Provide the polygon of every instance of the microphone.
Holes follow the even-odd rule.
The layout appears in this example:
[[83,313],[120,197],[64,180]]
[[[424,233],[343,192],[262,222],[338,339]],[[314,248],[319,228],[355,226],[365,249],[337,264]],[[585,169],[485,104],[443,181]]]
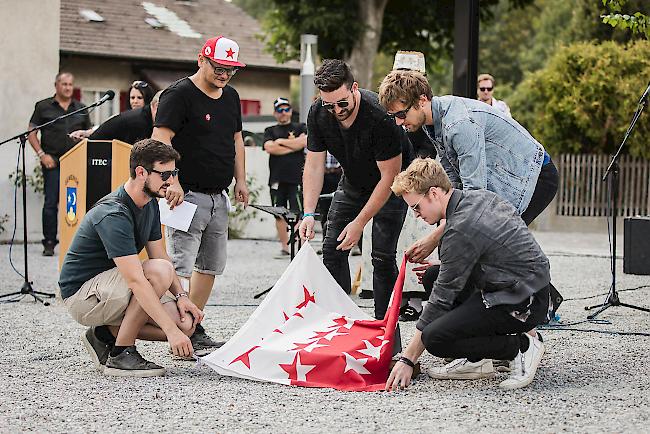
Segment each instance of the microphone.
[[98,104],[99,105],[107,101],[112,100],[115,96],[115,92],[112,90],[107,90],[102,96],[100,100],[97,102]]

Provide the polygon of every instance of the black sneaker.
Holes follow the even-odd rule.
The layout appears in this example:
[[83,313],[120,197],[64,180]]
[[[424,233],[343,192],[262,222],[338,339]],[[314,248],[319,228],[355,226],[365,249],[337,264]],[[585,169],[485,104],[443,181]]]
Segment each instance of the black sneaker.
[[108,356],[104,370],[104,374],[108,376],[135,377],[141,377],[164,376],[166,372],[165,368],[158,365],[143,358],[138,352],[135,346],[129,346],[117,356]]
[[412,321],[417,321],[422,313],[418,311],[412,306],[407,304],[400,309],[399,321],[407,322]]
[[374,298],[373,293],[371,290],[365,290],[365,289],[360,292],[359,297],[361,299],[372,299]]
[[200,324],[198,324],[194,333],[190,338],[195,355],[199,356],[203,356],[224,345],[226,342],[217,341],[213,340],[210,336],[208,336],[203,327]]
[[54,250],[56,243],[56,242],[49,241],[45,241],[44,243],[43,241],[44,249],[42,253],[43,256],[50,256],[48,257],[54,256]]
[[101,372],[104,370],[104,366],[109,356],[112,346],[111,344],[107,344],[98,339],[95,333],[95,327],[90,327],[86,332],[81,335],[81,339],[93,362],[97,370]]

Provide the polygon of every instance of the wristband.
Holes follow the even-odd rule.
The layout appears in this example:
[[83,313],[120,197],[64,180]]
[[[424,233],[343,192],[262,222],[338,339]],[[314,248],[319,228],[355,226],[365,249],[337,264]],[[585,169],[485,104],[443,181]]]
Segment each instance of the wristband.
[[415,367],[415,364],[409,359],[405,357],[400,357],[399,361],[413,368]]
[[183,292],[178,293],[180,294],[175,295],[175,297],[177,301],[182,297],[188,297],[188,294],[187,293],[183,291]]
[[37,154],[37,155],[39,158],[43,156],[44,154],[45,156],[45,152],[42,149],[38,151]]
[[312,217],[315,218],[315,213],[304,213],[303,215],[303,219],[308,217]]

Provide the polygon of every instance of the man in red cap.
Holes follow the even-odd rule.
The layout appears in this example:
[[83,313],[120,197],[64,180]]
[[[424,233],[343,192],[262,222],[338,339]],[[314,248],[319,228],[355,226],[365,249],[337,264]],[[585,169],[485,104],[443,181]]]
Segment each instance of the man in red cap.
[[[198,72],[171,84],[161,95],[154,125],[152,138],[173,146],[182,157],[178,164],[180,181],[167,190],[166,197],[169,206],[173,208],[185,200],[197,205],[197,210],[187,232],[166,227],[166,245],[184,289],[189,291],[190,300],[203,311],[211,292],[216,275],[221,275],[225,267],[227,254],[228,214],[231,206],[227,191],[234,177],[236,181],[234,191],[235,199],[247,206],[249,194],[246,183],[244,148],[240,102],[238,92],[228,84],[239,68],[246,65],[238,61],[239,47],[235,41],[219,36],[207,40],[198,56]],[[195,353],[199,355],[224,344],[211,339],[199,323],[191,339]]]

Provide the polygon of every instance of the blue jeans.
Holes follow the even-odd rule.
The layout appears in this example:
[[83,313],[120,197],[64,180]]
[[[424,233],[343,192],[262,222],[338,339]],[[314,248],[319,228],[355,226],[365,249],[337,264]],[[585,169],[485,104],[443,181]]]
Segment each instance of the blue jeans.
[[[385,315],[394,285],[398,275],[398,268],[396,264],[396,250],[399,237],[406,214],[407,206],[403,200],[391,194],[390,198],[373,219],[372,243],[373,287],[375,318],[382,319]],[[329,271],[346,293],[351,293],[351,279],[348,259],[350,250],[335,250],[340,243],[337,239],[342,231],[359,213],[368,200],[369,196],[360,196],[339,188],[334,195],[328,215],[328,229],[323,242],[323,262]]]
[[44,182],[44,192],[45,198],[42,213],[43,243],[58,243],[57,237],[58,219],[59,186],[60,170],[59,166],[52,169],[48,169],[42,166]]

